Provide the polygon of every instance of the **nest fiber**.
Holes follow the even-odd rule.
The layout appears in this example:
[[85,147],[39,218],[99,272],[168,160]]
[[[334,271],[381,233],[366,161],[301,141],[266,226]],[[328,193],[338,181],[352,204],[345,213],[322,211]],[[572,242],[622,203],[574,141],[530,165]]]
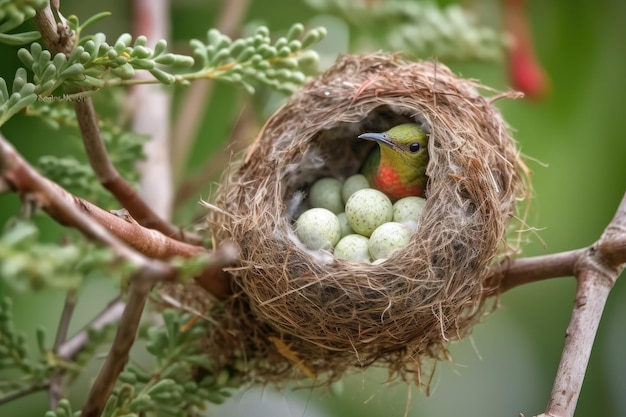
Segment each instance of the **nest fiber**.
[[[402,376],[419,375],[424,359],[446,357],[446,342],[465,336],[484,312],[487,295],[493,294],[497,283],[488,279],[489,264],[507,251],[505,228],[513,214],[516,197],[523,194],[522,172],[516,148],[496,107],[477,90],[490,91],[473,81],[457,77],[444,65],[434,62],[408,62],[394,55],[377,54],[362,56],[343,56],[325,73],[308,83],[270,118],[243,159],[229,170],[209,218],[215,244],[230,240],[239,247],[239,264],[230,269],[235,294],[224,306],[224,316],[215,320],[226,330],[215,334],[211,347],[263,363],[254,370],[260,378],[278,380],[305,376],[333,380],[351,369],[379,364]],[[379,265],[335,259],[329,252],[307,250],[294,235],[294,219],[306,206],[306,193],[314,180],[330,176],[343,180],[357,172],[373,144],[356,138],[365,131],[383,131],[408,120],[418,123],[430,133],[425,207],[410,244]]]

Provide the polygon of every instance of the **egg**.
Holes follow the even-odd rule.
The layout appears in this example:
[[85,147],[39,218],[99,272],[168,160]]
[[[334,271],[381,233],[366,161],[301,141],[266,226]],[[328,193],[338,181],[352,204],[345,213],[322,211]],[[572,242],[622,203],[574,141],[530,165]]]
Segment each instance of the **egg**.
[[296,235],[308,249],[315,250],[323,249],[328,250],[332,249],[341,237],[341,226],[339,220],[335,214],[329,210],[324,208],[312,208],[301,214],[296,223]]
[[318,180],[312,185],[309,194],[309,200],[312,208],[325,208],[336,214],[344,211],[344,203],[342,199],[342,184],[338,179],[330,177],[326,177]]
[[426,201],[424,198],[413,196],[409,196],[398,200],[393,205],[393,221],[405,224],[413,233],[416,229]]
[[376,260],[390,257],[396,251],[404,247],[409,243],[411,236],[410,229],[402,223],[394,222],[389,222],[381,225],[373,231],[373,232],[368,243],[369,252],[372,259]]
[[369,188],[359,190],[352,194],[346,203],[345,210],[350,227],[357,233],[367,237],[369,237],[376,228],[382,224],[392,220],[393,213],[392,204],[389,198],[383,193],[374,189]]
[[349,199],[349,197],[357,191],[363,189],[370,188],[370,184],[365,176],[361,174],[356,174],[347,178],[343,184],[341,192],[344,203]]
[[343,237],[354,233],[348,222],[347,216],[345,212],[342,212],[336,215],[339,220],[341,229],[341,236]]
[[370,259],[368,244],[369,240],[368,238],[358,234],[349,234],[339,240],[335,247],[334,254],[335,258],[368,263]]

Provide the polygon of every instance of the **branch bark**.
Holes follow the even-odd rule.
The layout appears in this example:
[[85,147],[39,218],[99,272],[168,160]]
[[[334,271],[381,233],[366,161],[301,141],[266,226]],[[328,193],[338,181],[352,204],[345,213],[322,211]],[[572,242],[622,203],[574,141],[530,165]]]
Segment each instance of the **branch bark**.
[[[134,341],[139,322],[148,294],[156,282],[163,280],[173,280],[176,276],[176,270],[171,266],[161,261],[148,258],[128,245],[108,230],[99,222],[106,218],[109,224],[116,224],[120,221],[125,223],[118,230],[124,230],[130,227],[127,222],[111,214],[105,216],[103,211],[73,196],[54,183],[44,178],[28,165],[8,142],[0,134],[0,178],[13,189],[39,203],[42,208],[64,224],[75,227],[88,237],[112,248],[116,254],[137,267],[137,272],[130,278],[129,297],[119,324],[113,346],[91,390],[85,406],[82,412],[82,416],[99,416],[120,374],[128,360],[128,353]],[[222,295],[229,294],[229,282],[222,269],[226,265],[221,261],[234,259],[235,254],[230,247],[226,246],[212,253],[212,260],[199,279],[204,283],[206,288]],[[175,241],[178,246],[185,245],[185,249],[200,254],[203,248]],[[89,207],[100,216],[99,221],[95,221],[80,207]],[[51,392],[51,398],[54,402],[59,393]],[[163,235],[163,239],[155,248],[168,239]],[[61,344],[58,354],[63,354]],[[65,338],[63,329],[60,340]],[[48,385],[54,389],[58,384]],[[203,276],[209,279],[202,281]],[[83,344],[88,341],[84,337]],[[159,233],[154,230],[149,233]]]
[[[156,261],[160,259],[169,259],[176,256],[186,258],[197,256],[206,256],[209,264],[197,278],[198,282],[208,291],[220,299],[230,294],[230,280],[223,271],[224,267],[233,263],[236,257],[234,246],[226,244],[214,251],[172,239],[154,230],[147,229],[130,219],[125,219],[105,211],[90,203],[74,196],[53,182],[43,177],[27,163],[0,134],[0,178],[9,186],[23,197],[28,196],[38,203],[39,207],[61,224],[78,229],[89,238],[111,247],[120,258],[128,260],[138,268],[153,267],[171,269],[169,265]],[[176,274],[167,272],[162,279],[174,279]]]
[[119,376],[129,359],[129,352],[135,340],[141,317],[148,295],[151,290],[155,271],[148,271],[142,270],[133,277],[129,290],[129,297],[110,351],[91,388],[86,402],[81,411],[81,417],[99,417],[114,388]]
[[[69,290],[66,297],[57,332],[52,350],[57,355],[60,346],[66,341],[69,327],[76,303],[76,290]],[[55,410],[59,402],[64,396],[62,384],[63,377],[65,373],[63,369],[59,369],[51,376],[48,390],[50,410]]]
[[587,248],[557,254],[521,259],[501,264],[493,269],[491,277],[500,282],[500,286],[496,291],[503,292],[523,284],[560,276],[576,276],[578,282],[572,315],[568,326],[562,356],[546,411],[536,417],[573,417],[583,382],[593,344],[606,301],[617,279],[626,265],[626,193],[615,215],[597,242]]
[[578,282],[574,307],[567,330],[564,348],[549,403],[545,412],[539,417],[570,417],[574,414],[595,337],[607,298],[617,279],[623,270],[626,262],[626,251],[622,251],[626,244],[626,193],[614,217],[598,241],[583,253],[576,264],[576,271]]

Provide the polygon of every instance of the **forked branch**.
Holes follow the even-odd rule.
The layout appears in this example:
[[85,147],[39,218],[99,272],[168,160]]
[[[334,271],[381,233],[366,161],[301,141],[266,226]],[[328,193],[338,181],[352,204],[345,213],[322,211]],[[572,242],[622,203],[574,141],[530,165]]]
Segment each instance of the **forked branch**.
[[522,259],[505,263],[495,268],[492,276],[501,282],[500,291],[505,291],[520,285],[549,278],[576,275],[578,284],[572,315],[566,333],[565,344],[548,406],[544,413],[537,417],[573,417],[583,382],[594,340],[606,301],[613,286],[626,265],[626,193],[615,215],[597,242],[587,248],[558,254]]

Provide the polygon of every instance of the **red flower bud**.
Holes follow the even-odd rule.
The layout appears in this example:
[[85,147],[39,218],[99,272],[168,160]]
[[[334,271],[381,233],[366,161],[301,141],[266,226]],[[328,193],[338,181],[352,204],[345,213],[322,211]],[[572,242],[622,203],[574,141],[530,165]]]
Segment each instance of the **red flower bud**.
[[544,98],[549,93],[550,87],[549,78],[536,57],[528,22],[526,4],[526,0],[503,0],[506,29],[513,40],[508,53],[509,76],[513,87],[522,92],[528,97],[537,100]]

